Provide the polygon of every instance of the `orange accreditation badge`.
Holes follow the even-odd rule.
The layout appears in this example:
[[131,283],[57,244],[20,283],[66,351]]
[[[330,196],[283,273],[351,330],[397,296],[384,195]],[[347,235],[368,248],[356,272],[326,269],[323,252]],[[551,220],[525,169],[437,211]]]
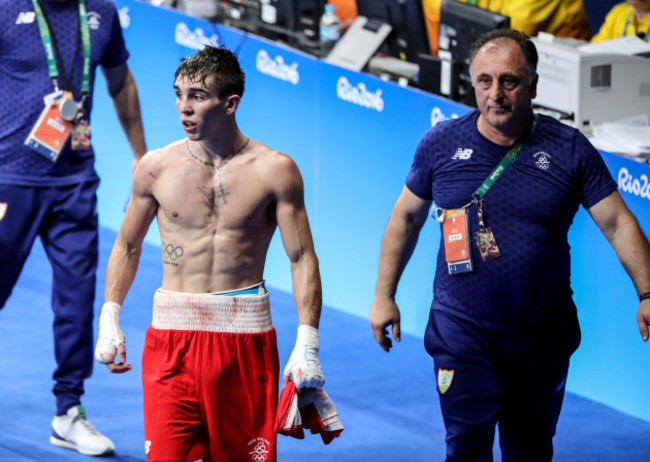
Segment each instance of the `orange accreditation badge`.
[[70,134],[73,125],[71,121],[65,119],[61,116],[59,100],[61,99],[61,93],[57,93],[46,96],[45,101],[45,106],[35,125],[30,132],[25,142],[26,145],[56,163],[56,161]]
[[444,210],[443,226],[442,224],[446,260],[448,265],[449,274],[456,274],[474,271],[471,258],[469,232],[469,223],[467,217],[466,208],[459,209],[448,209]]

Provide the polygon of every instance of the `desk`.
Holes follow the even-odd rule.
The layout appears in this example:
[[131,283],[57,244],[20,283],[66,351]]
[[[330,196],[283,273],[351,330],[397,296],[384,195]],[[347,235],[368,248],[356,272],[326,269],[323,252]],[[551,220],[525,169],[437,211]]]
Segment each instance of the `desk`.
[[[147,142],[151,149],[184,137],[174,104],[173,76],[180,58],[190,55],[206,41],[225,45],[236,51],[247,76],[247,87],[237,117],[243,133],[293,157],[303,173],[307,206],[320,263],[325,305],[366,318],[374,292],[380,243],[394,203],[404,183],[418,140],[434,123],[466,113],[468,107],[368,75],[339,68],[305,54],[252,35],[135,0],[116,0],[131,57],[129,64],[139,87]],[[650,419],[650,402],[647,398],[649,346],[641,343],[634,316],[638,303],[633,288],[613,252],[585,211],[578,213],[571,234],[575,298],[579,308],[584,340],[574,359],[569,376],[569,390],[646,420]],[[94,143],[98,153],[97,168],[103,181],[99,193],[101,225],[117,230],[123,218],[124,202],[130,188],[130,149],[123,137],[109,100],[98,81],[95,108],[107,108],[93,113]],[[424,226],[417,249],[402,278],[398,295],[404,331],[422,338],[428,315],[435,259],[440,236],[438,225],[431,220]],[[619,183],[624,197],[646,231],[650,234],[650,195],[648,189],[650,166],[604,152],[605,161]],[[265,276],[270,286],[291,292],[290,267],[277,233],[270,247]],[[154,231],[146,239],[158,247],[160,242]],[[374,341],[368,328],[368,341]]]

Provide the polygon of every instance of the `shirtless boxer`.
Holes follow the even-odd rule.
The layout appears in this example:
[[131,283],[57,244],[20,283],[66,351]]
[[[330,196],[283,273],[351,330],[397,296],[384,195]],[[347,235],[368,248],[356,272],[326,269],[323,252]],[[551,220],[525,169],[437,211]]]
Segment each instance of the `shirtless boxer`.
[[136,273],[143,240],[153,219],[156,216],[162,242],[163,283],[154,296],[152,325],[147,330],[142,358],[142,373],[147,461],[276,460],[274,424],[278,392],[279,358],[263,276],[266,253],[277,225],[290,263],[299,324],[296,346],[283,373],[286,382],[292,374],[297,387],[322,388],[324,379],[318,358],[321,287],[318,265],[304,203],[302,177],[293,159],[243,135],[234,118],[244,90],[244,74],[235,55],[226,48],[209,46],[182,62],[175,74],[176,106],[187,137],[144,156],[134,174],[132,198],[108,262],[104,305],[101,312],[96,358],[116,374],[130,370],[119,322],[120,308]]

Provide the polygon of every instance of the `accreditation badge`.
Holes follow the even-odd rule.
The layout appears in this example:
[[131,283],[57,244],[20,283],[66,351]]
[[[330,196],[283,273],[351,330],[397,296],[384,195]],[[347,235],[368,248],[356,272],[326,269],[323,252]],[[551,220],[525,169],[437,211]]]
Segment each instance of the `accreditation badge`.
[[449,274],[453,275],[473,271],[473,267],[471,257],[469,231],[469,222],[466,208],[458,209],[445,209],[443,219],[443,232],[445,255],[448,266]]
[[88,120],[81,118],[76,121],[72,130],[71,137],[71,148],[74,150],[86,150],[90,149],[90,130]]
[[486,227],[481,230],[474,233],[474,237],[481,256],[483,261],[487,261],[502,256],[491,229],[488,227]]
[[26,145],[40,154],[54,162],[58,159],[58,157],[70,134],[73,124],[71,121],[67,120],[62,117],[60,103],[63,95],[60,91],[44,96],[45,106],[37,121],[25,141]]

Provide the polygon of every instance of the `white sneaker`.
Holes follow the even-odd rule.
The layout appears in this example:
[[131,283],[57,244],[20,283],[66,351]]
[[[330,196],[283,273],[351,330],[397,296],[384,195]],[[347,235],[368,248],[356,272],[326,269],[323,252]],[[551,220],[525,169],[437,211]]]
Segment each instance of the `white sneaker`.
[[114,454],[114,443],[107,437],[98,432],[92,424],[87,421],[84,406],[78,405],[72,407],[68,410],[66,415],[60,416],[55,416],[52,422],[52,434],[50,437],[50,443],[56,446],[77,450],[80,454],[95,456],[102,456]]

